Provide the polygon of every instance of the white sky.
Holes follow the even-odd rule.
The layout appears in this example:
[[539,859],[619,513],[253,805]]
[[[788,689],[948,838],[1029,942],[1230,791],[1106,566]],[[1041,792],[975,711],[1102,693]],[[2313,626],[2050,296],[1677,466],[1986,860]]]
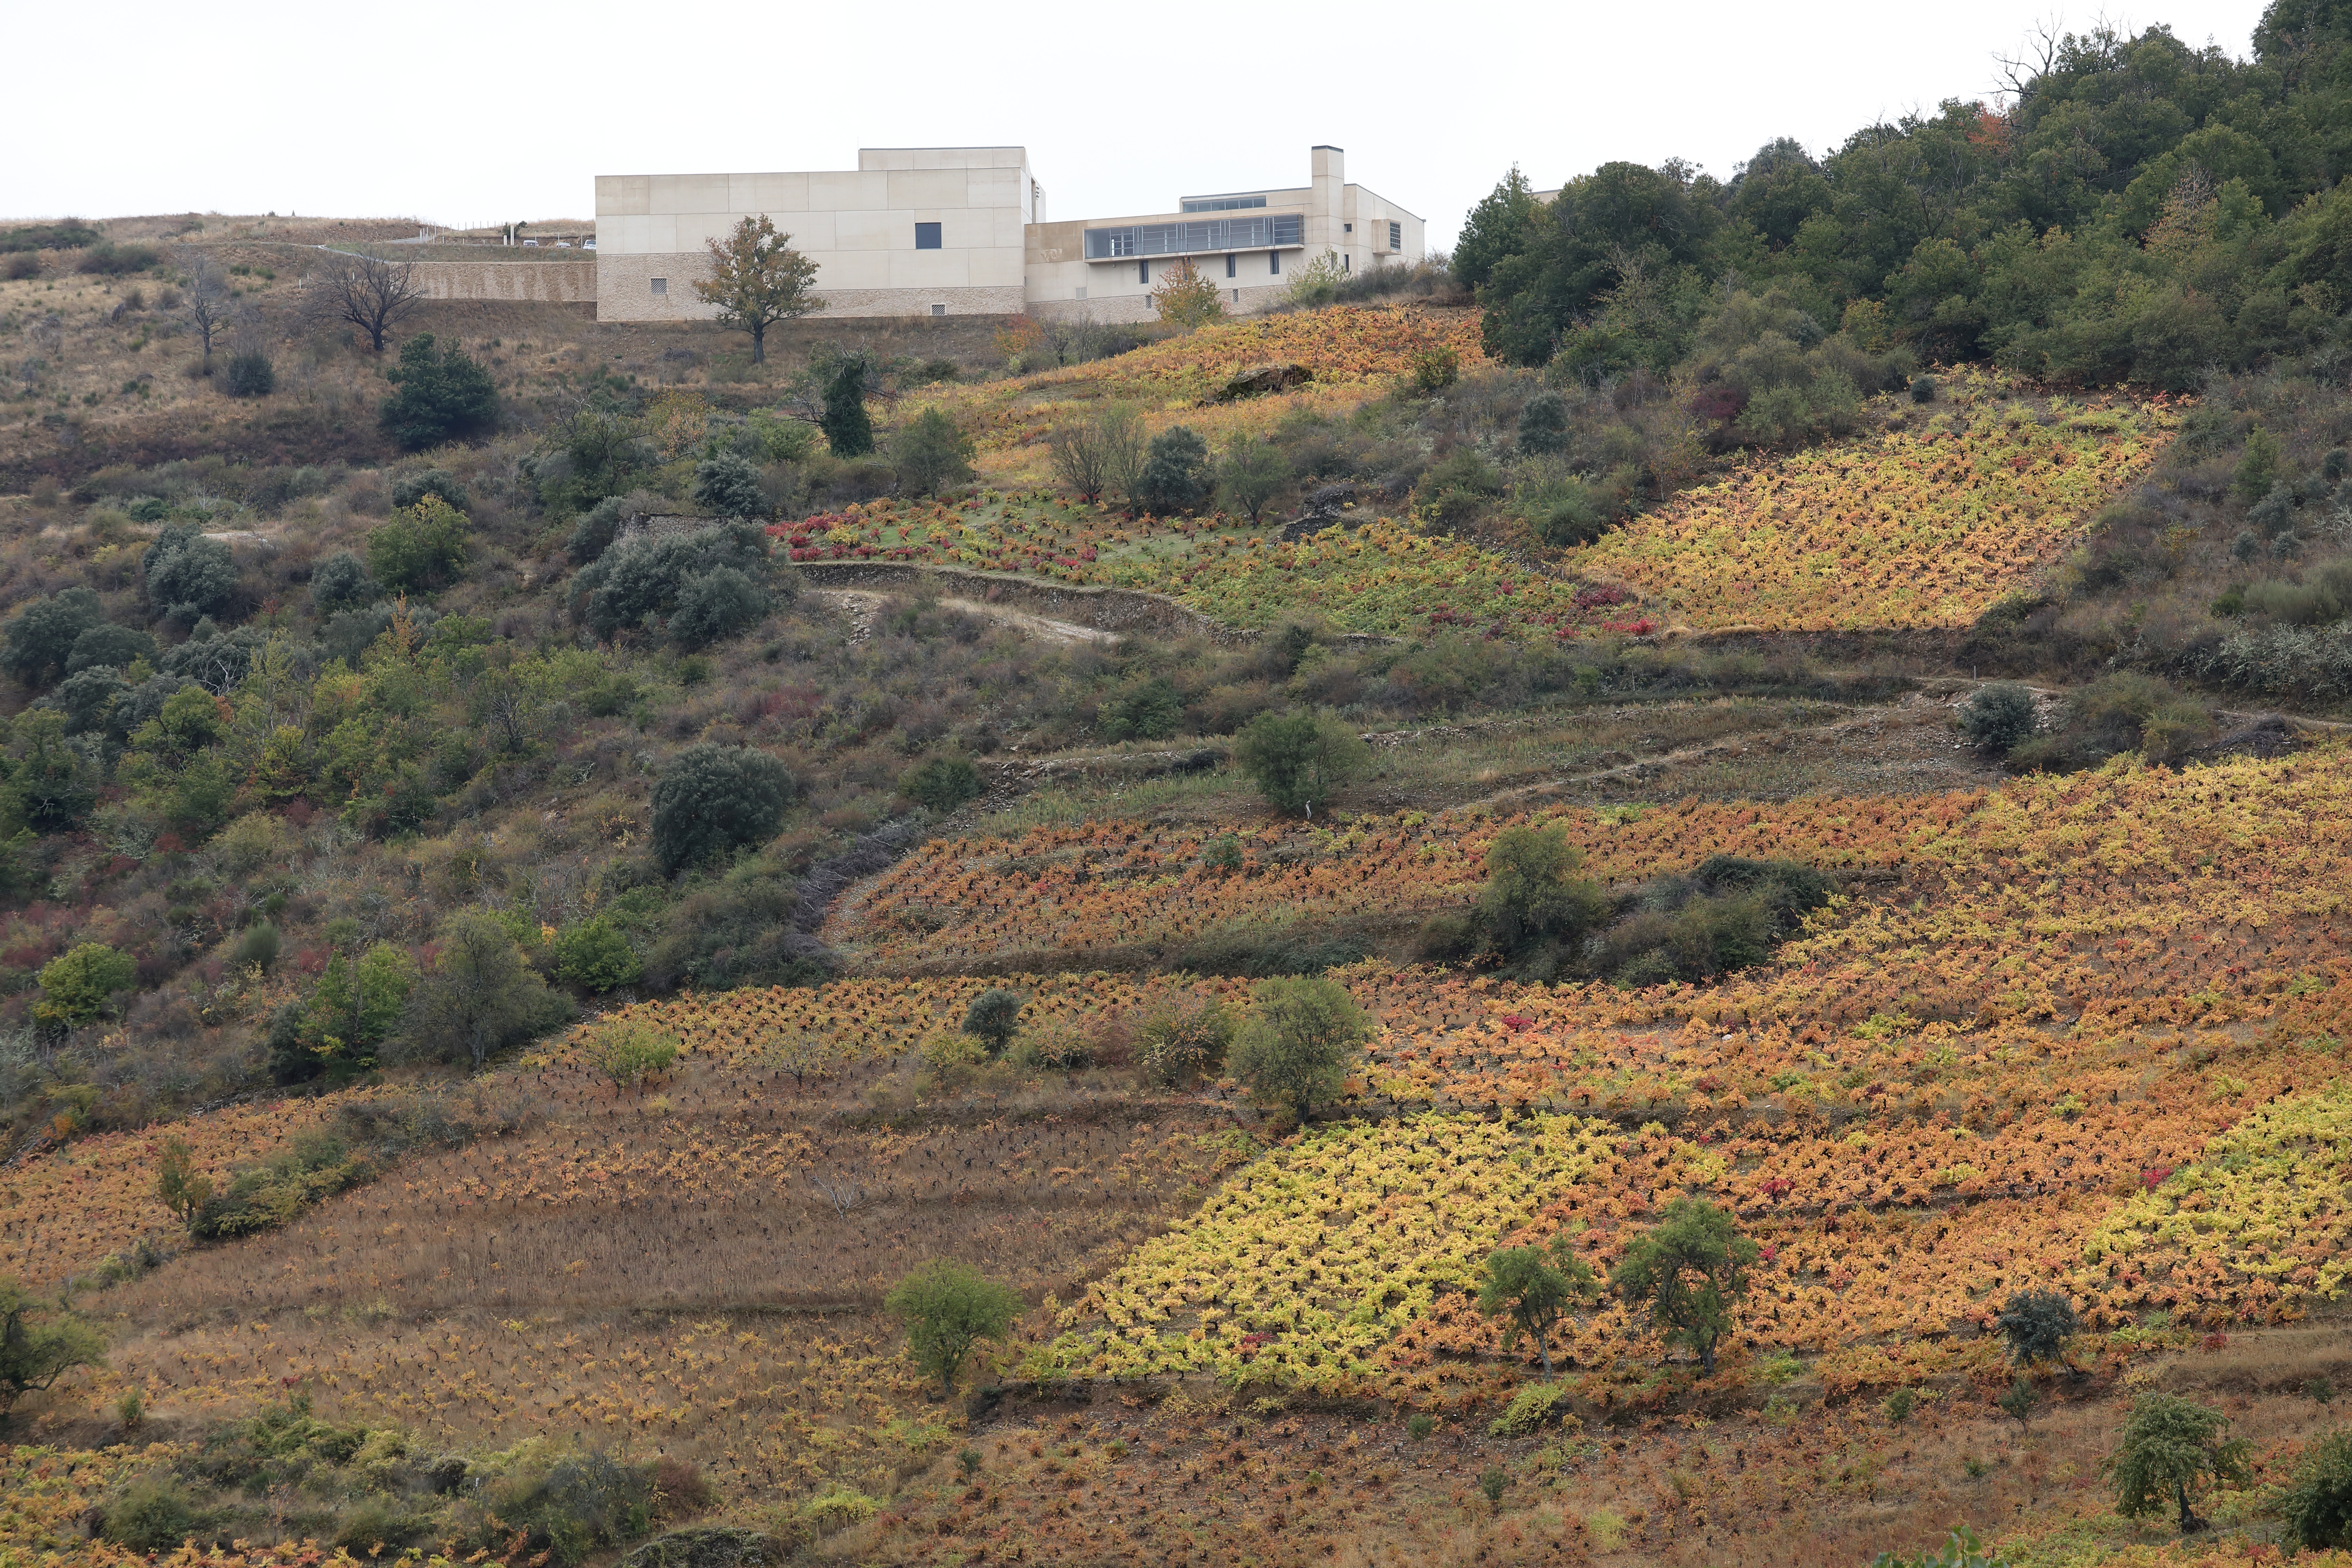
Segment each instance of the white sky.
[[[809,6],[766,0],[578,0],[566,6],[423,0],[374,8],[272,0],[88,0],[12,9],[9,143],[0,153],[0,216],[119,216],[193,210],[416,216],[452,226],[592,214],[595,174],[850,168],[859,145],[1025,144],[1056,219],[1165,210],[1180,194],[1304,183],[1310,143],[1344,146],[1349,176],[1428,218],[1432,246],[1449,244],[1464,213],[1516,160],[1540,187],[1609,160],[1692,159],[1720,177],[1772,135],[1792,134],[1818,153],[1874,119],[1994,89],[1997,55],[2014,51],[2038,20],[2090,21],[2039,0],[1978,0],[1963,6],[1818,0],[1811,4],[1514,5],[1490,0],[1186,5],[1172,0],[1036,0],[1004,6],[911,0]],[[2167,0],[2162,12],[2108,14],[2245,55],[2260,0]]]

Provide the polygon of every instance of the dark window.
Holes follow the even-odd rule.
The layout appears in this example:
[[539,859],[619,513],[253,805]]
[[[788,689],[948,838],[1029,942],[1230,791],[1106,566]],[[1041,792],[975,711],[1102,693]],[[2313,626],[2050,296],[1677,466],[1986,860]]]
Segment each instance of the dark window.
[[943,303],[933,303],[930,308],[930,313],[936,317],[943,317],[947,312],[947,306]]
[[1389,249],[1392,252],[1400,252],[1402,248],[1402,228],[1401,222],[1392,221],[1388,224],[1389,237]]
[[1343,256],[1343,271],[1351,271],[1351,256]]
[[1148,284],[1150,280],[1149,263],[1147,259],[1146,261],[1139,261],[1139,281]]
[[1264,195],[1189,199],[1182,201],[1181,210],[1185,213],[1199,213],[1265,207],[1268,203]]
[[1228,254],[1225,259],[1227,266],[1226,276],[1230,278],[1236,276],[1237,259],[1235,256]]
[[1343,232],[1352,233],[1352,223],[1343,224]]
[[917,249],[938,249],[942,247],[941,234],[941,225],[937,222],[918,222],[915,226],[916,237],[915,244]]
[[1269,251],[1268,255],[1270,273],[1280,274],[1280,251]]
[[667,296],[667,278],[652,278],[650,281],[650,290],[652,295],[658,296]]

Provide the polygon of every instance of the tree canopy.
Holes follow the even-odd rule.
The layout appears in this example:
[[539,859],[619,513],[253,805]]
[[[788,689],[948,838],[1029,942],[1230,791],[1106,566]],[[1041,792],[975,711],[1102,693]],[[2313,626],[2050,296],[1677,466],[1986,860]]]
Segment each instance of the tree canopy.
[[694,292],[702,302],[716,308],[720,322],[751,333],[753,364],[764,363],[764,337],[770,325],[821,309],[824,301],[813,291],[818,265],[790,246],[791,234],[778,232],[769,217],[763,214],[742,217],[726,236],[707,240],[710,276],[693,282]]

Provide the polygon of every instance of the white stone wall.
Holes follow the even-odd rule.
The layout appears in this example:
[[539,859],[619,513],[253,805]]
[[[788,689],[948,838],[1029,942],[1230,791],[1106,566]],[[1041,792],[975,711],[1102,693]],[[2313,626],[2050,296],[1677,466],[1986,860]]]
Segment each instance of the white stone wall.
[[[963,314],[1023,289],[1024,231],[1035,208],[1035,188],[1021,147],[949,149],[865,149],[854,172],[597,176],[596,186],[600,318],[614,320],[689,319],[709,313],[684,285],[705,267],[705,243],[728,234],[743,217],[764,215],[818,266],[817,289],[837,314],[928,313],[934,303]],[[941,230],[938,247],[917,248],[918,225],[936,223]],[[647,279],[669,278],[670,294],[654,296]],[[903,299],[877,304],[883,294]]]

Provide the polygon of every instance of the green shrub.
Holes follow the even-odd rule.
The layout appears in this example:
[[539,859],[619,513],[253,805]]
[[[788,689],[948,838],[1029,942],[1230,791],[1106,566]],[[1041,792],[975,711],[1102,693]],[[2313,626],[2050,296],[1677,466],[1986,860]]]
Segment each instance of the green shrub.
[[428,496],[436,496],[458,511],[464,511],[469,504],[468,493],[462,481],[439,466],[402,472],[393,479],[390,494],[394,508],[400,510],[414,508]]
[[1236,766],[1251,778],[1268,803],[1284,812],[1304,811],[1311,816],[1314,806],[1325,805],[1338,789],[1370,767],[1370,748],[1353,730],[1334,717],[1301,710],[1285,714],[1261,713],[1236,736],[1234,752]]
[[2281,1500],[2282,1540],[2290,1552],[2352,1549],[2352,1427],[2339,1427],[2318,1437],[2307,1447]]
[[318,1202],[373,1179],[377,1168],[362,1154],[352,1151],[342,1138],[329,1130],[316,1129],[294,1136],[286,1148],[266,1163],[236,1171],[225,1187],[211,1192],[185,1215],[189,1234],[198,1240],[221,1240],[280,1227]]
[[1882,1412],[1889,1422],[1899,1425],[1907,1419],[1916,1406],[1917,1397],[1914,1390],[1905,1387],[1893,1390],[1881,1404]]
[[1136,1043],[1137,1058],[1147,1077],[1153,1082],[1171,1087],[1181,1086],[1218,1070],[1234,1038],[1234,1026],[1231,1015],[1221,1003],[1212,1000],[1186,1008],[1164,1008],[1149,1015],[1138,1030]]
[[86,1026],[113,1013],[115,994],[133,988],[137,970],[131,958],[107,944],[83,942],[45,964],[37,973],[42,998],[33,1005],[33,1014],[37,1023],[47,1029],[64,1030]]
[[239,968],[257,967],[266,971],[274,965],[281,952],[282,939],[276,926],[265,921],[247,929],[231,953],[232,962]]
[[944,487],[966,481],[972,477],[971,458],[975,449],[972,437],[959,428],[952,417],[940,407],[928,405],[899,429],[892,439],[889,458],[903,488],[913,494],[933,494]]
[[1174,684],[1164,676],[1151,676],[1138,679],[1101,704],[1098,716],[1106,737],[1113,741],[1141,740],[1164,740],[1177,733],[1182,723],[1182,703]]
[[375,578],[392,589],[413,592],[446,586],[462,574],[467,557],[468,520],[440,496],[428,494],[410,508],[395,512],[391,519],[370,532],[366,546],[369,565]]
[[[797,579],[788,572],[780,577],[770,560],[768,537],[757,524],[738,521],[682,534],[633,537],[604,549],[572,582],[576,615],[601,637],[660,627],[667,617],[670,635],[695,647],[743,629],[769,612],[779,588],[788,595]],[[716,574],[739,574],[743,583]]]
[[2178,1395],[2153,1393],[2137,1397],[2116,1447],[2102,1466],[2112,1485],[2118,1512],[2129,1519],[2160,1514],[2177,1507],[2179,1527],[2185,1536],[2201,1524],[2193,1512],[2193,1500],[2209,1488],[2224,1484],[2246,1484],[2252,1479],[2246,1458],[2252,1446],[2247,1439],[2223,1437],[2229,1420],[2221,1412]]
[[2035,732],[2040,726],[2032,690],[2013,682],[1995,682],[1979,689],[1964,707],[1959,721],[1962,732],[1972,742],[1985,751],[2006,754]]
[[1717,1345],[1730,1327],[1733,1305],[1748,1292],[1748,1270],[1759,1254],[1756,1242],[1738,1232],[1732,1215],[1704,1199],[1686,1195],[1670,1203],[1659,1222],[1632,1242],[1611,1276],[1611,1287],[1629,1308],[1646,1309],[1653,1329],[1670,1344],[1680,1343],[1698,1352],[1703,1373],[1713,1375]]
[[231,551],[223,542],[205,538],[199,522],[166,523],[142,553],[140,566],[149,602],[162,616],[189,625],[207,616],[225,615],[236,598],[237,574]]
[[1020,1019],[1027,1002],[1023,994],[1001,988],[992,988],[978,994],[969,1005],[962,1025],[962,1032],[983,1041],[993,1054],[1002,1054],[1018,1029]]
[[418,978],[403,1017],[400,1033],[404,1055],[461,1063],[477,1071],[498,1051],[553,1028],[572,1016],[572,1004],[562,994],[551,992],[526,960],[509,924],[493,915],[467,910],[446,918],[437,933],[438,951],[429,970]]
[[1569,1390],[1549,1382],[1525,1385],[1518,1389],[1503,1414],[1488,1424],[1489,1436],[1511,1438],[1530,1435],[1550,1421],[1567,1398]]
[[843,458],[861,457],[875,449],[871,421],[865,405],[867,363],[863,355],[848,354],[838,357],[824,383],[821,425],[833,456]]
[[274,367],[268,354],[258,350],[248,350],[233,355],[227,362],[225,377],[225,389],[232,397],[266,396],[274,392],[276,384]]
[[1566,451],[1570,444],[1569,409],[1565,399],[1559,393],[1547,390],[1532,395],[1522,408],[1517,424],[1517,447],[1522,453],[1533,456],[1552,455]]
[[759,470],[751,461],[732,452],[720,452],[697,464],[692,493],[695,503],[728,518],[754,518],[766,515],[770,510],[760,483]]
[[2008,1345],[2012,1361],[2026,1367],[2041,1362],[2063,1361],[2068,1342],[2081,1331],[2080,1320],[2066,1294],[2055,1289],[2012,1292],[1997,1316],[1996,1325]]
[[1157,515],[1171,515],[1199,507],[1207,500],[1212,485],[1206,442],[1187,426],[1177,425],[1151,438],[1130,499],[1140,508]]
[[0,665],[25,685],[37,688],[65,669],[81,636],[105,624],[104,610],[95,591],[79,584],[61,590],[52,597],[32,600],[5,625],[6,650],[0,657]]
[[[1911,1558],[1883,1552],[1874,1560],[1871,1568],[2008,1568],[2008,1562],[1982,1542],[1974,1532],[1964,1526],[1954,1530],[1943,1548]],[[1966,1461],[1972,1477],[1982,1474],[1982,1462],[1971,1458]]]
[[104,1508],[100,1535],[110,1543],[133,1550],[153,1553],[173,1551],[202,1530],[202,1518],[185,1489],[169,1475],[142,1474]]
[[379,420],[386,435],[405,449],[415,450],[489,430],[498,419],[498,394],[488,371],[454,344],[439,349],[432,333],[419,333],[402,346],[398,365],[386,373],[396,390],[383,404]]
[[333,552],[318,563],[312,569],[310,589],[314,609],[323,617],[374,602],[383,593],[359,557],[346,550]]
[[0,1416],[4,1416],[26,1393],[47,1391],[62,1375],[79,1367],[105,1365],[105,1341],[95,1328],[64,1307],[52,1308],[34,1298],[13,1279],[0,1279]]
[[944,1394],[953,1394],[956,1374],[971,1349],[982,1340],[1002,1340],[1024,1310],[1020,1297],[1007,1286],[987,1279],[967,1265],[941,1258],[919,1268],[901,1280],[885,1298],[885,1309],[901,1321],[908,1336],[908,1352],[919,1366],[940,1378]]
[[765,841],[775,833],[798,786],[781,761],[764,751],[705,742],[686,748],[669,760],[654,789],[652,835],[655,855],[667,872],[702,863]]
[[1229,1071],[1247,1087],[1259,1105],[1285,1110],[1304,1122],[1316,1100],[1330,1099],[1340,1090],[1353,1050],[1373,1032],[1373,1026],[1343,985],[1326,977],[1263,980],[1251,990],[1252,1009],[1236,1034],[1228,1055]]
[[985,793],[978,771],[969,760],[961,757],[933,757],[907,773],[898,784],[901,794],[933,812],[949,812]]
[[1410,358],[1409,379],[1413,390],[1425,395],[1434,394],[1452,386],[1459,377],[1460,355],[1450,347],[1440,345],[1416,351]]
[[735,566],[715,565],[688,577],[679,587],[675,608],[666,627],[672,640],[684,648],[699,649],[746,632],[765,619],[773,605],[773,596],[757,581]]
[[646,1022],[624,1017],[611,1020],[593,1030],[580,1050],[582,1063],[612,1081],[616,1089],[640,1083],[648,1077],[665,1071],[675,1063],[680,1053],[679,1041]]
[[644,972],[641,960],[625,934],[606,916],[599,914],[572,924],[560,931],[551,946],[558,977],[596,993],[636,984]]
[[1424,1413],[1416,1413],[1408,1418],[1406,1425],[1409,1437],[1415,1442],[1425,1440],[1435,1429],[1436,1422],[1433,1417]]
[[990,1045],[970,1034],[942,1032],[928,1038],[921,1050],[926,1068],[944,1085],[952,1088],[960,1085],[992,1059]]

